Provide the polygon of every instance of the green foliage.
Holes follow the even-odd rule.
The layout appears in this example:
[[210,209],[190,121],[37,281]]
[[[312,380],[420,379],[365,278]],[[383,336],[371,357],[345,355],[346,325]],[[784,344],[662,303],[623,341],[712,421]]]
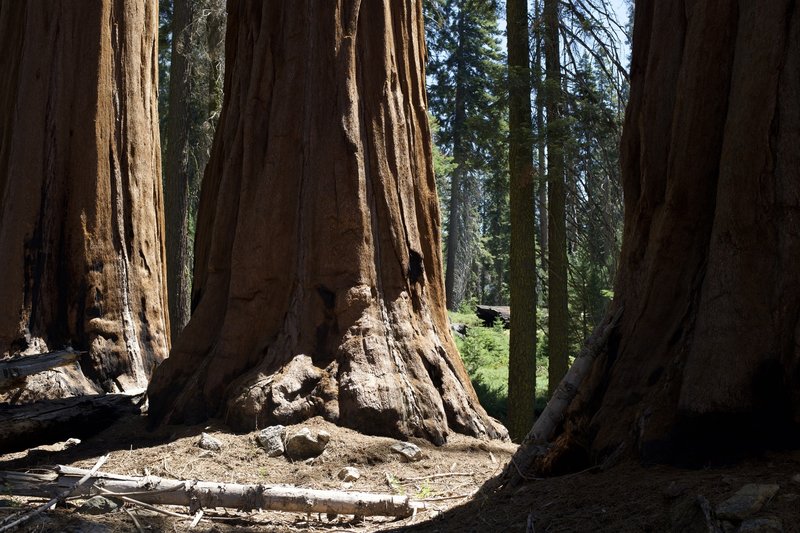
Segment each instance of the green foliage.
[[[501,321],[497,320],[493,327],[482,327],[482,321],[472,313],[449,312],[451,323],[459,323],[468,325],[467,334],[463,337],[455,335],[456,344],[481,404],[490,415],[504,422],[507,414],[507,394],[509,347],[509,330],[504,329]],[[537,391],[536,406],[537,412],[541,412],[546,403],[547,375],[547,366],[546,339],[544,331],[540,329],[537,332],[538,341],[537,348]]]
[[508,331],[503,329],[502,322],[498,320],[492,328],[476,326],[469,327],[464,338],[456,337],[456,342],[468,373],[481,403],[490,415],[504,421],[507,411],[508,349]]

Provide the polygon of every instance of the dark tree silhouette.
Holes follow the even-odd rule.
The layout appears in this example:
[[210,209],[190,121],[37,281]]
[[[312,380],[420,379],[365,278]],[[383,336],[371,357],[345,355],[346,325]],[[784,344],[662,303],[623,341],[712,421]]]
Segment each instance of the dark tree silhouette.
[[[622,145],[622,173],[625,196],[625,230],[612,314],[622,309],[623,315],[569,409],[554,451],[536,463],[540,470],[566,467],[559,459],[596,461],[626,445],[624,449],[648,460],[697,463],[726,450],[797,442],[800,419],[800,255],[800,76],[800,4],[786,0],[763,3],[636,1],[630,100]],[[518,465],[537,455],[530,441],[517,458]]]

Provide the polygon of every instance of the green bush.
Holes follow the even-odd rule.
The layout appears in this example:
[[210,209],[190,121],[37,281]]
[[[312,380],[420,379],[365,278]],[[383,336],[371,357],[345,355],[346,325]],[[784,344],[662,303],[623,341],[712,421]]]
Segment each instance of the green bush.
[[503,329],[502,322],[497,321],[492,328],[470,325],[464,338],[456,336],[456,343],[480,402],[490,415],[504,421],[507,410],[508,348],[508,331]]
[[[497,320],[492,328],[482,327],[482,322],[473,314],[450,312],[451,322],[465,324],[469,327],[465,336],[455,335],[456,344],[481,404],[491,416],[505,422],[507,414],[507,393],[509,350],[509,330],[504,329],[501,321]],[[543,331],[539,330],[537,334],[537,356],[536,411],[541,412],[546,404],[547,384],[547,339]]]

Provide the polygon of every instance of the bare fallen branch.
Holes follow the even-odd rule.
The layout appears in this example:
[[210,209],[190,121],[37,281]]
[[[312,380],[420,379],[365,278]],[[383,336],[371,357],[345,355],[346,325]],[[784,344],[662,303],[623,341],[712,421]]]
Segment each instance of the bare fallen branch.
[[406,483],[418,481],[423,481],[441,478],[450,477],[456,477],[473,476],[477,475],[473,472],[454,472],[452,473],[445,473],[435,474],[424,476],[415,477],[399,478],[397,480],[402,483]]
[[105,455],[100,457],[91,470],[84,470],[85,474],[80,479],[65,490],[63,490],[50,500],[32,511],[24,515],[15,521],[0,527],[0,533],[11,529],[31,519],[41,513],[54,506],[59,501],[64,500],[80,489],[99,469],[107,460],[109,456]]
[[[136,494],[136,503],[187,506],[193,509],[221,507],[239,509],[245,511],[260,509],[305,513],[327,513],[363,516],[387,516],[404,517],[411,516],[415,509],[425,509],[425,502],[400,495],[305,489],[291,486],[256,484],[221,483],[190,480],[171,480],[154,476],[134,477],[98,472],[89,476],[88,481],[75,490],[75,494],[88,495],[101,492],[129,501],[127,494]],[[89,471],[64,465],[56,466],[50,476],[35,474],[35,479],[26,479],[25,474],[17,472],[0,472],[0,480],[13,495],[36,496],[59,493],[76,478],[86,476]]]

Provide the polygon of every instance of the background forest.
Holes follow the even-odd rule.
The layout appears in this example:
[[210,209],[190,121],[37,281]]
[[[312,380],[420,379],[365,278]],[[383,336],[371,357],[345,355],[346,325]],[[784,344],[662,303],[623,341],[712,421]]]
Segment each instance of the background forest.
[[[619,177],[619,143],[627,94],[632,3],[620,0],[571,0],[563,3],[533,0],[529,12],[532,133],[528,141],[533,151],[535,184],[534,216],[536,224],[535,261],[529,273],[537,279],[536,325],[537,406],[542,407],[552,384],[547,381],[552,338],[573,357],[610,302],[622,228],[622,193]],[[424,3],[428,57],[427,74],[429,119],[435,142],[434,157],[442,220],[447,304],[452,323],[467,326],[455,339],[484,407],[495,417],[505,420],[509,361],[509,333],[500,322],[488,328],[475,316],[475,305],[509,306],[510,302],[509,107],[505,4],[494,0],[428,0]],[[225,0],[160,1],[159,101],[166,216],[171,327],[173,339],[188,321],[190,309],[192,253],[199,189],[221,107],[224,64]],[[556,77],[549,76],[546,55],[547,32],[554,28],[545,21],[548,2],[556,14]]]

